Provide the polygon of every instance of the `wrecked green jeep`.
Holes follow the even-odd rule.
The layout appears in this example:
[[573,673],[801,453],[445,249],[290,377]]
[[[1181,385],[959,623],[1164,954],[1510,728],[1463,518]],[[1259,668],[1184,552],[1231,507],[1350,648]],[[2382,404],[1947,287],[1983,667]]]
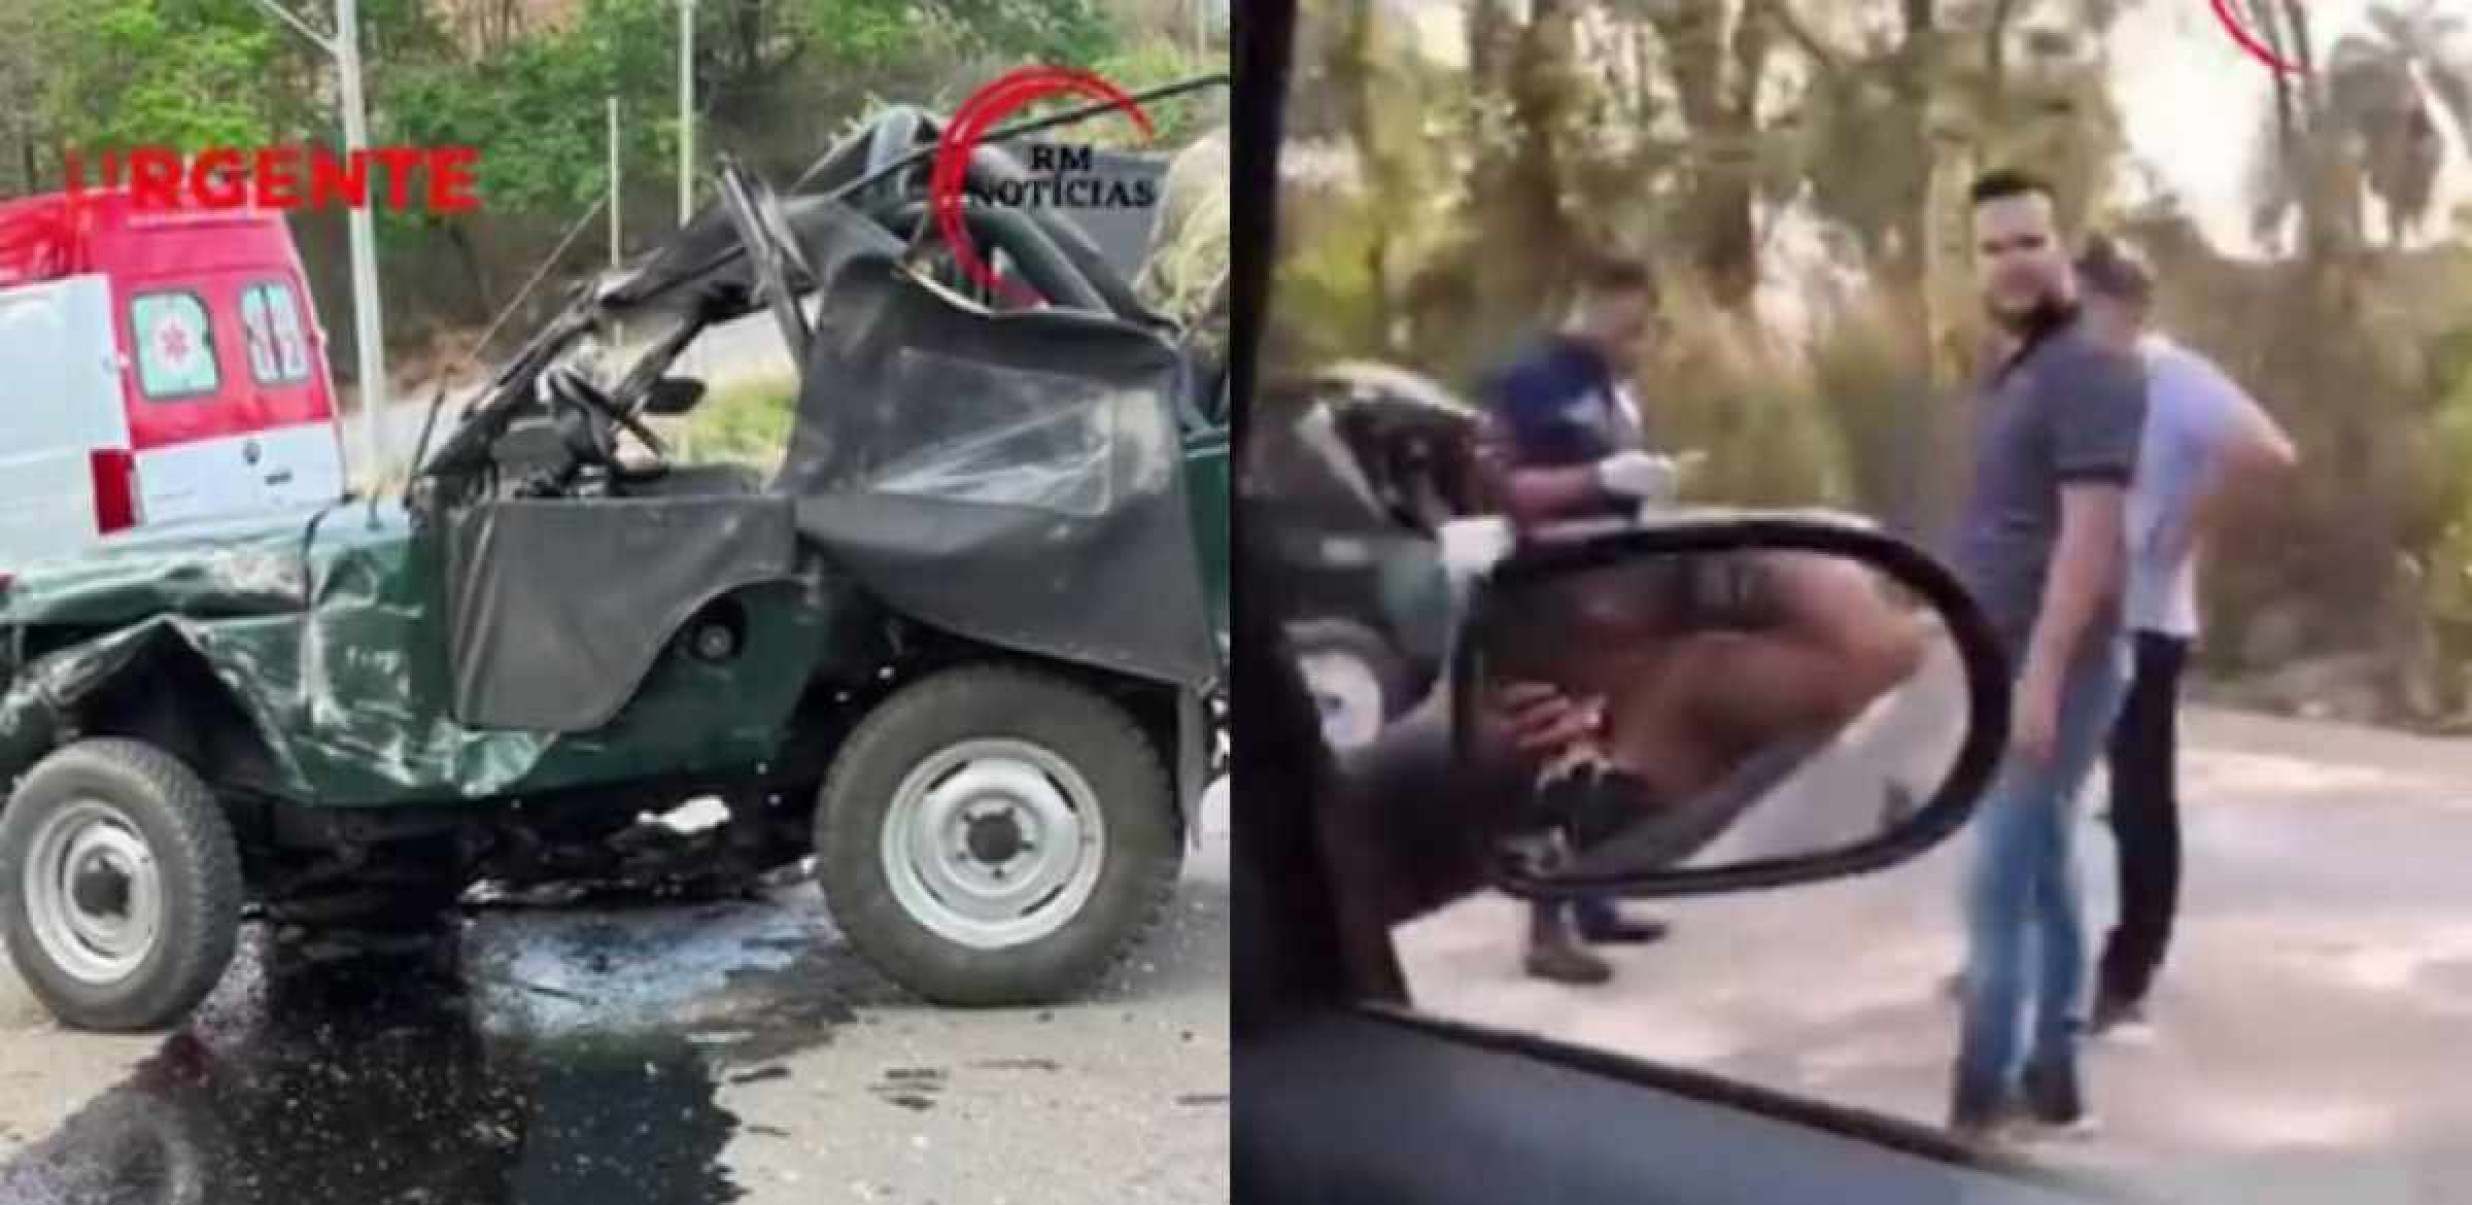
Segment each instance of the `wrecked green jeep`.
[[[397,496],[209,527],[144,529],[67,562],[15,566],[0,595],[0,931],[30,988],[65,1023],[102,1030],[154,1029],[184,1017],[224,974],[245,912],[307,925],[454,905],[473,885],[587,880],[625,865],[644,817],[716,797],[729,817],[706,835],[718,858],[751,874],[788,874],[810,854],[834,920],[863,958],[926,999],[965,1006],[1044,1002],[1085,988],[1141,938],[1172,892],[1208,771],[1225,565],[1225,390],[1175,323],[1150,312],[1075,226],[1054,214],[971,206],[965,220],[1031,302],[963,296],[919,231],[933,119],[902,109],[830,153],[786,199],[734,165],[722,171],[722,202],[658,248],[585,290],[494,374]],[[788,454],[769,480],[741,466],[672,464],[655,418],[691,411],[704,386],[669,374],[701,330],[768,310],[794,351],[801,378]],[[1018,177],[1020,162],[991,142],[971,162],[972,179]]]

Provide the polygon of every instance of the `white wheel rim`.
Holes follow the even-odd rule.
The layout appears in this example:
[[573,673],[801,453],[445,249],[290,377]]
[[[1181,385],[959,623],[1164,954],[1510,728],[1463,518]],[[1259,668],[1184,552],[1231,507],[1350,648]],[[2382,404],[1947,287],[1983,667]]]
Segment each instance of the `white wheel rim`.
[[44,820],[32,838],[22,884],[31,935],[49,961],[72,978],[90,985],[107,985],[126,979],[144,963],[161,934],[164,907],[159,864],[137,826],[119,809],[97,800],[76,800]]
[[1319,710],[1325,742],[1335,749],[1354,749],[1370,743],[1379,734],[1385,719],[1382,681],[1363,657],[1343,651],[1329,650],[1299,654],[1299,670]]
[[1105,864],[1105,826],[1095,790],[1069,762],[1042,746],[1010,738],[967,741],[947,747],[921,762],[898,786],[881,833],[881,858],[892,892],[909,916],[937,936],[974,949],[992,950],[1022,946],[1050,936],[1078,916],[1094,892]]

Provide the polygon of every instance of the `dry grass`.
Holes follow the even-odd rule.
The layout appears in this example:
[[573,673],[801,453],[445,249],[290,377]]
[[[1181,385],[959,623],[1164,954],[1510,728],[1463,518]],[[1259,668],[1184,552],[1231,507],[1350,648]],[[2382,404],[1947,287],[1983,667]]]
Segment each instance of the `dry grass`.
[[717,386],[685,424],[681,455],[700,463],[733,462],[751,465],[768,473],[777,468],[786,452],[793,423],[797,380],[792,376],[742,378]]

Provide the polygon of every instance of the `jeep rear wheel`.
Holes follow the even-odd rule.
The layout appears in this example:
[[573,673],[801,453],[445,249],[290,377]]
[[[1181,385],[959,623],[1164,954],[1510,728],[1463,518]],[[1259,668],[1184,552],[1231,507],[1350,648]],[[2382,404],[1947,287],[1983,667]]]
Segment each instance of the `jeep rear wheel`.
[[113,739],[82,742],[53,753],[23,779],[0,818],[0,927],[15,966],[44,1005],[67,1025],[101,1032],[158,1029],[181,1019],[216,985],[234,955],[242,890],[235,840],[216,800],[191,770],[161,750],[139,742]]
[[1320,715],[1325,741],[1335,749],[1352,750],[1370,744],[1388,724],[1410,705],[1409,674],[1400,657],[1383,638],[1365,626],[1347,620],[1322,620],[1297,623],[1288,630],[1291,651]]
[[822,793],[816,824],[820,879],[829,909],[860,954],[904,987],[936,1003],[977,1006],[1041,1003],[1073,995],[1104,973],[1156,923],[1181,869],[1181,844],[1168,777],[1151,742],[1121,709],[1094,693],[1060,680],[1009,669],[977,667],[943,673],[914,684],[882,703],[841,749]]

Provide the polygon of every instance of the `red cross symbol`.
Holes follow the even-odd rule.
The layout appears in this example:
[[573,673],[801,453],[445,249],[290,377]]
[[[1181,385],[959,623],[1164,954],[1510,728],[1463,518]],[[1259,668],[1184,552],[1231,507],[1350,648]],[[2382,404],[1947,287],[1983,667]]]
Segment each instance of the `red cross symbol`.
[[184,361],[189,357],[191,346],[189,335],[184,326],[176,321],[169,321],[161,328],[157,339],[165,358],[177,362]]

